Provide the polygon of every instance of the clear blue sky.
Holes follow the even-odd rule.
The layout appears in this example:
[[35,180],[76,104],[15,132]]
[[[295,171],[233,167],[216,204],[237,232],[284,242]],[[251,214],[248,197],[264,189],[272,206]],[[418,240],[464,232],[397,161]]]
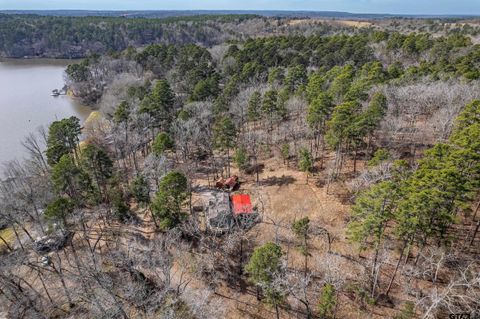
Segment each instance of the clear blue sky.
[[100,10],[186,10],[201,9],[210,10],[214,9],[239,10],[301,10],[324,11],[343,11],[359,13],[383,13],[406,14],[473,14],[480,15],[480,0],[0,0],[0,10],[19,9],[77,9]]

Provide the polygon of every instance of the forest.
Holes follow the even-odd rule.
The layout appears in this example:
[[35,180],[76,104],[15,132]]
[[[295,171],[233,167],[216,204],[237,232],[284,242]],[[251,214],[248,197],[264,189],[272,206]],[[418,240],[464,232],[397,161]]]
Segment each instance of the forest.
[[392,318],[396,319],[477,318],[480,314],[480,42],[478,21],[457,21],[437,19],[384,19],[367,21],[272,18],[247,15],[203,16],[156,19],[0,15],[0,51],[5,56],[28,56],[79,57],[65,69],[65,79],[70,95],[95,109],[85,123],[74,117],[58,120],[28,135],[22,143],[29,158],[5,164],[0,184],[0,309],[10,318]]

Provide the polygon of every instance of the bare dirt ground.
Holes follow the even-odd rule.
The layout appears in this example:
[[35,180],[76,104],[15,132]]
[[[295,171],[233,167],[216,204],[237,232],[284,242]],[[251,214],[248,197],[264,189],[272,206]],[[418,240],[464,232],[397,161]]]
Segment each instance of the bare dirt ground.
[[[304,217],[309,217],[311,224],[327,230],[332,240],[330,253],[326,237],[322,235],[311,236],[309,247],[311,255],[308,262],[309,271],[316,276],[325,273],[326,266],[336,279],[352,282],[359,282],[361,278],[365,278],[365,262],[359,261],[358,252],[355,246],[348,242],[346,231],[349,213],[350,198],[342,181],[332,184],[328,194],[325,182],[326,172],[320,170],[307,179],[307,175],[296,168],[296,163],[292,162],[285,164],[277,158],[271,158],[261,162],[265,165],[259,175],[259,183],[256,182],[255,174],[248,175],[232,168],[232,174],[237,174],[240,178],[240,189],[235,192],[250,194],[254,205],[262,213],[262,221],[254,226],[246,235],[255,247],[268,242],[276,242],[281,245],[286,257],[288,269],[302,270],[304,258],[298,250],[298,242],[291,230],[291,226],[294,221]],[[215,318],[237,319],[242,318],[273,318],[275,314],[272,308],[257,300],[253,286],[234,287],[223,284],[213,292],[208,287],[208,283],[198,279],[188,270],[195,266],[190,264],[188,253],[180,251],[180,246],[172,273],[172,285],[179,285],[188,282],[188,286],[185,290],[186,300],[202,300],[210,309]],[[380,318],[391,317],[394,312],[391,308],[378,306],[372,307],[367,305],[361,310],[353,294],[346,292],[338,293],[337,318]],[[153,239],[156,233],[150,212],[144,208],[139,208],[133,205],[132,209],[142,221],[138,226],[127,226],[114,223],[110,226],[125,234],[125,244],[139,233],[146,239]],[[293,298],[289,298],[288,302],[292,307],[282,307],[281,318],[304,318],[303,306]],[[353,164],[348,161],[343,168],[344,179],[351,175]],[[394,287],[392,297],[400,303],[406,299]],[[310,296],[312,310],[317,308],[318,290]],[[201,177],[195,180],[195,185],[207,186],[213,182]],[[100,223],[90,230],[94,241],[96,228],[100,234],[103,225]],[[99,241],[99,249],[105,248],[105,237]],[[357,166],[361,171],[364,164],[360,160]],[[334,154],[328,154],[326,161],[331,160]],[[392,266],[385,266],[386,275]],[[34,281],[34,285],[40,287],[40,283]],[[194,200],[200,194],[194,194]],[[61,289],[57,287],[59,294]]]
[[[325,264],[325,260],[331,264],[332,270],[345,280],[354,281],[363,276],[365,267],[352,260],[358,258],[358,251],[348,240],[346,236],[346,225],[348,221],[349,202],[342,182],[331,185],[328,195],[324,180],[325,172],[319,172],[308,178],[308,184],[306,174],[297,170],[293,162],[286,165],[280,160],[275,158],[262,162],[265,166],[260,175],[259,184],[255,180],[255,174],[247,175],[234,169],[232,173],[240,176],[241,186],[237,192],[250,194],[254,205],[262,212],[262,222],[254,226],[248,233],[249,238],[258,246],[268,242],[279,242],[286,254],[288,268],[297,269],[303,269],[303,257],[297,250],[297,244],[290,227],[293,221],[308,216],[312,224],[328,230],[333,241],[331,247],[331,253],[327,254],[328,245],[325,236],[315,236],[310,239],[310,246],[312,257],[309,262],[310,271],[321,273]],[[244,293],[229,287],[221,287],[212,299],[213,304],[217,304],[220,298],[224,307],[226,307],[225,318],[271,318],[275,315],[273,309],[258,302],[253,292]],[[339,302],[337,310],[337,318],[383,318],[388,317],[393,313],[392,309],[379,307],[358,310],[358,304],[354,304],[347,294],[339,294]],[[288,301],[296,305],[295,309],[283,309],[281,318],[300,318],[306,315],[298,312],[302,310],[302,306],[292,299]],[[352,170],[352,163],[347,163],[344,169],[345,173]],[[316,307],[316,297],[312,296],[312,306]],[[363,163],[359,162],[357,167],[362,168]]]
[[306,24],[310,24],[318,22],[326,23],[327,24],[338,25],[357,28],[362,28],[369,27],[373,25],[373,23],[368,21],[353,20],[333,19],[296,19],[288,22],[288,25],[292,26]]

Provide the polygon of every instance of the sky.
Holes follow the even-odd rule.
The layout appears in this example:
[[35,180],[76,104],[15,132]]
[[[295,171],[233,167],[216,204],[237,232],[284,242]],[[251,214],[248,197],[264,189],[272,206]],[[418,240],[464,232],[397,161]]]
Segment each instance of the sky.
[[381,13],[404,14],[438,14],[447,15],[461,14],[480,15],[480,0],[0,0],[0,10],[12,10],[33,9],[37,10],[64,9],[109,10],[196,10],[200,9],[209,10],[298,10],[321,11],[343,11],[355,13]]

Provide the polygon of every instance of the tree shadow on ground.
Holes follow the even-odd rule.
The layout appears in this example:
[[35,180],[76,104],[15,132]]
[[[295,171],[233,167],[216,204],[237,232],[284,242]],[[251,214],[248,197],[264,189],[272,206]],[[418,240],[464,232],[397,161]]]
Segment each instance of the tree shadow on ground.
[[265,169],[265,165],[262,163],[260,163],[256,165],[252,165],[248,166],[245,170],[245,173],[248,175],[253,175],[257,173],[258,172],[259,174],[263,173],[264,169]]
[[260,185],[265,186],[283,186],[292,184],[296,181],[295,177],[282,175],[281,177],[273,176],[267,178],[260,181]]

